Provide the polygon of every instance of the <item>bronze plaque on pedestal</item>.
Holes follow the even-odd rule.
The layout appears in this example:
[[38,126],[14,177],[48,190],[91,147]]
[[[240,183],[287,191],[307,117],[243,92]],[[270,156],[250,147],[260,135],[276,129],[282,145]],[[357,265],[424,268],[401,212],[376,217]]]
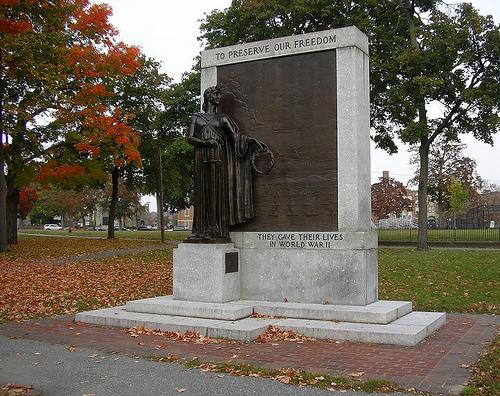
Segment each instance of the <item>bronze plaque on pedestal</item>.
[[[338,231],[337,145],[336,76],[335,50],[318,52],[219,66],[217,70],[217,83],[221,86],[223,94],[219,110],[220,114],[230,114],[239,126],[241,133],[258,138],[268,144],[274,154],[275,165],[270,174],[254,175],[254,188],[255,218],[250,222],[231,227],[231,231]],[[269,160],[265,155],[254,158],[256,167],[265,170]]]
[[238,272],[239,268],[238,261],[238,252],[229,252],[225,253],[225,273],[231,273]]

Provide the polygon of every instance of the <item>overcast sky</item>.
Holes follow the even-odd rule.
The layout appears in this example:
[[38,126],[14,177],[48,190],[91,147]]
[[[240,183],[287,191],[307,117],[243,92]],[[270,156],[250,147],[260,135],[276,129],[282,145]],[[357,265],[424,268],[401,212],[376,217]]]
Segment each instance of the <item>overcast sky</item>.
[[[104,0],[95,2],[105,2],[113,8],[112,24],[120,30],[120,38],[127,44],[139,46],[146,55],[162,62],[163,71],[178,82],[183,72],[190,70],[194,57],[198,55],[202,48],[197,40],[199,33],[199,21],[205,14],[215,9],[224,9],[230,5],[231,0],[185,0],[177,1],[151,0]],[[498,159],[500,155],[500,136],[496,135],[494,147],[476,141],[472,136],[464,136],[462,141],[468,145],[465,154],[477,160],[477,169],[480,176],[492,182],[500,184],[500,167]],[[414,171],[409,164],[409,155],[405,146],[400,145],[399,154],[390,156],[372,145],[371,156],[371,162],[372,182],[377,180],[384,170],[388,170],[393,177],[405,183],[412,177]],[[470,2],[484,14],[493,15],[496,24],[500,23],[500,0],[471,0]],[[156,204],[148,199],[151,203],[151,210],[155,210]]]

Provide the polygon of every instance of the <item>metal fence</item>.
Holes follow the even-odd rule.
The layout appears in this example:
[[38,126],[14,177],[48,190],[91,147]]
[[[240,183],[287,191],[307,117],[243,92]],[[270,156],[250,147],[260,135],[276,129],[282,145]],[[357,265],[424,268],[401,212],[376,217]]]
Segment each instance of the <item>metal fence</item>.
[[[446,228],[442,229],[438,228],[428,229],[428,242],[500,242],[500,228]],[[379,241],[402,242],[417,242],[418,230],[417,228],[398,228],[396,229],[378,229],[378,235]]]

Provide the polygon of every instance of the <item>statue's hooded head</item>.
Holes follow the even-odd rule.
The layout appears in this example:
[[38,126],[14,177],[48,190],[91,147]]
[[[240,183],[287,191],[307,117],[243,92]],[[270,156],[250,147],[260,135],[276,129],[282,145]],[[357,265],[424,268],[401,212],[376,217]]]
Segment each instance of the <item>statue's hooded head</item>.
[[206,111],[208,107],[208,104],[210,100],[210,98],[214,97],[216,94],[221,95],[222,92],[220,88],[221,87],[215,86],[207,88],[204,92],[203,97],[203,103],[202,107],[203,111]]

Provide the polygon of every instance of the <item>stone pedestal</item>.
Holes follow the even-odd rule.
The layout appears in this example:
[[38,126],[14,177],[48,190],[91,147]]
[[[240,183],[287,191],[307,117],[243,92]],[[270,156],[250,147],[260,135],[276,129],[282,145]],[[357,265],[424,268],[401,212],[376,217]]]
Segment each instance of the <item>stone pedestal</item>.
[[173,294],[175,300],[221,303],[240,299],[240,288],[239,251],[232,243],[220,244],[182,243],[173,251]]
[[253,176],[255,217],[252,221],[231,227],[231,239],[240,250],[241,270],[241,298],[262,301],[352,305],[363,306],[378,300],[377,234],[371,230],[370,172],[369,61],[367,37],[354,26],[208,50],[202,53],[202,90],[218,84],[225,87],[219,111],[231,115],[243,133],[257,138],[269,145],[275,156],[275,165],[270,172]]
[[241,298],[249,300],[322,304],[335,304],[365,306],[378,300],[377,232],[368,232],[273,232],[261,233],[253,232],[231,233],[231,237],[240,251],[241,273]]

